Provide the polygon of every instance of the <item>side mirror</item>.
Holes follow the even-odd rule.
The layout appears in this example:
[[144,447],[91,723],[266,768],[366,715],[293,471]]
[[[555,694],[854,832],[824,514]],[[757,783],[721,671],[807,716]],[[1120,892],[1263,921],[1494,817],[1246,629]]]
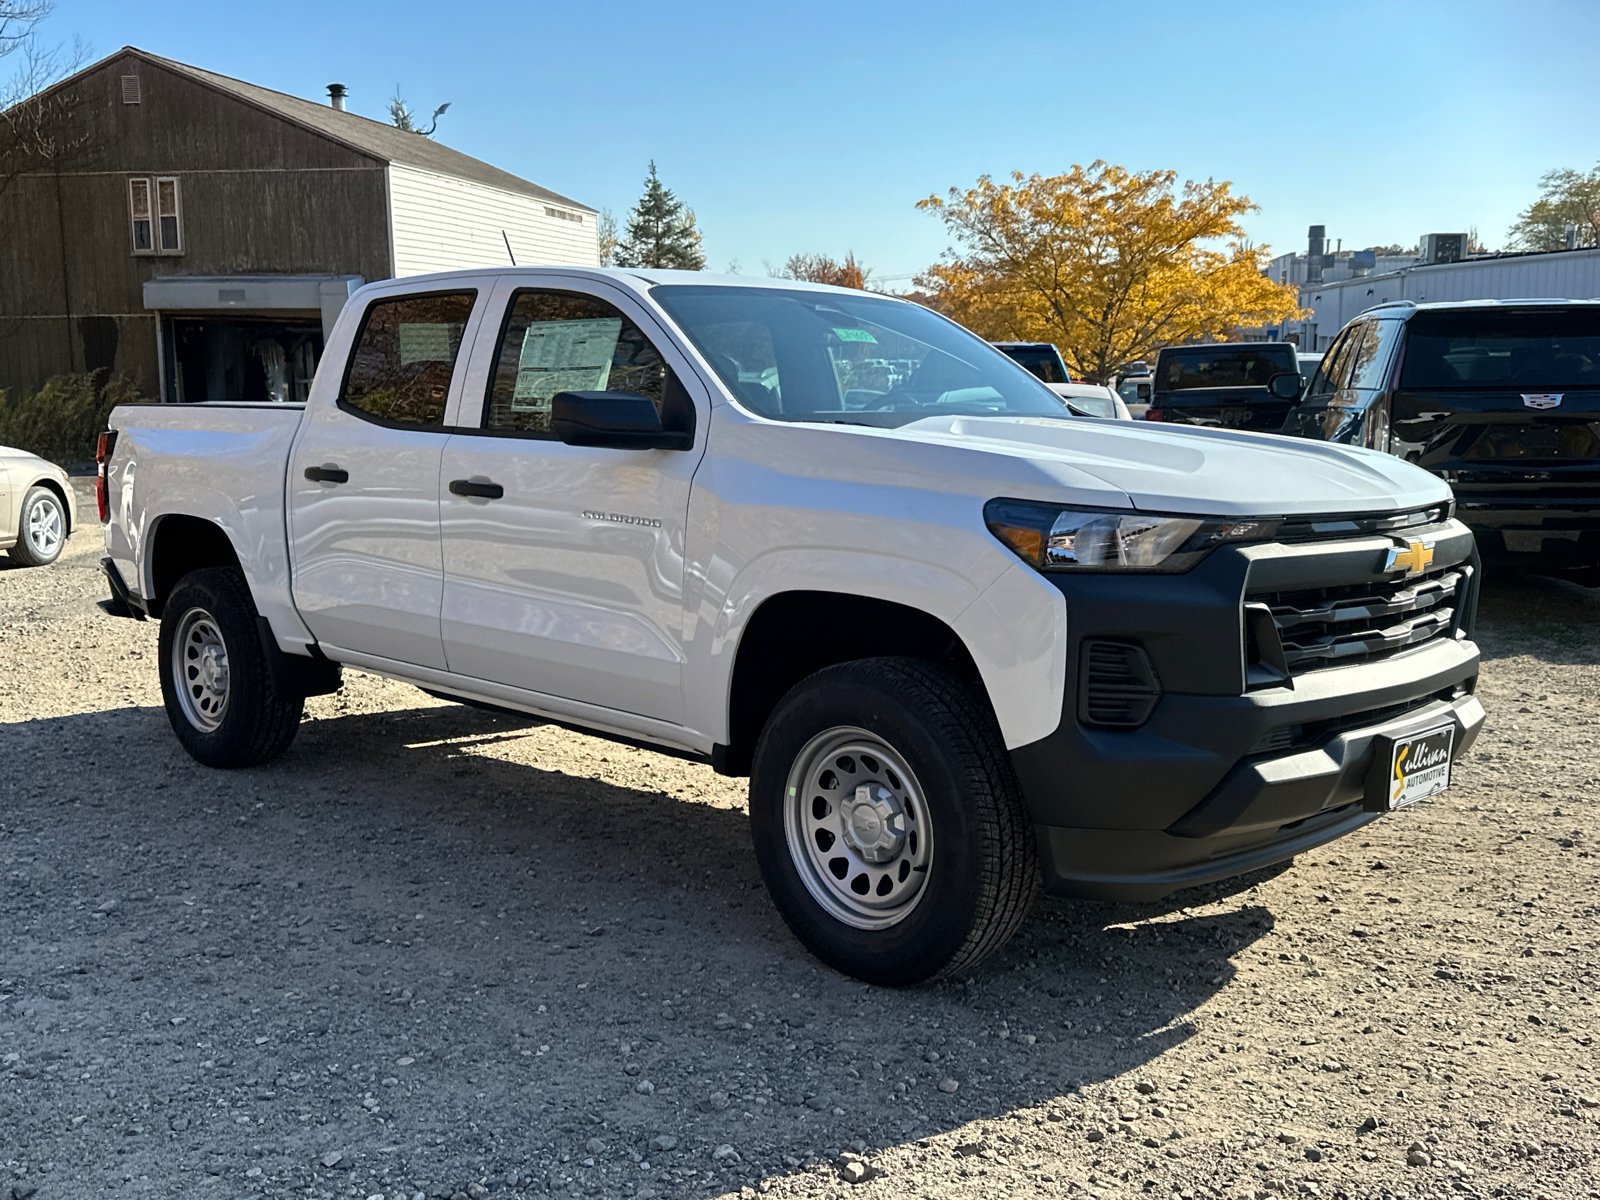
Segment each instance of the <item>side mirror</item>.
[[1273,375],[1269,380],[1267,386],[1269,392],[1274,398],[1292,402],[1300,399],[1304,383],[1298,372],[1283,372]]
[[693,432],[664,429],[655,403],[646,396],[623,392],[596,391],[592,392],[560,392],[553,395],[549,429],[566,445],[640,450],[655,449],[689,450],[693,444]]

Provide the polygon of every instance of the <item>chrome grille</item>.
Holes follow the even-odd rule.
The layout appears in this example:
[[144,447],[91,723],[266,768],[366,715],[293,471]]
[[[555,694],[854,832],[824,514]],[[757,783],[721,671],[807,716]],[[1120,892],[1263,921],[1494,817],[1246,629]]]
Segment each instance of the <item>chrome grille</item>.
[[1291,674],[1383,658],[1442,636],[1450,636],[1455,624],[1457,597],[1465,578],[1460,568],[1449,568],[1407,581],[1378,582],[1253,596],[1249,599],[1268,605],[1282,645],[1284,660]]

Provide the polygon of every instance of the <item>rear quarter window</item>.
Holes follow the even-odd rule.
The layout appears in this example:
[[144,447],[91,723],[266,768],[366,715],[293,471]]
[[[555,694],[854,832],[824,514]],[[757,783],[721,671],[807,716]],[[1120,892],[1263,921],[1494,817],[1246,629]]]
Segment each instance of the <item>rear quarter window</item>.
[[1157,385],[1165,390],[1230,387],[1265,387],[1275,374],[1299,371],[1294,347],[1251,347],[1232,344],[1163,351],[1158,362]]

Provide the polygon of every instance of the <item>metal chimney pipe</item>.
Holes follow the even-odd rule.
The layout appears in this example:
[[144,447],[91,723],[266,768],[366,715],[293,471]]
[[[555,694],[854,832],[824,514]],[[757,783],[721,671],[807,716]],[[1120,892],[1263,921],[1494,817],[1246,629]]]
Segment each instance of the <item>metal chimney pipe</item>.
[[342,112],[346,110],[345,100],[347,93],[347,87],[341,83],[331,83],[327,87],[331,108]]
[[1309,227],[1308,236],[1307,275],[1307,284],[1320,284],[1323,280],[1325,237],[1325,225],[1314,225]]

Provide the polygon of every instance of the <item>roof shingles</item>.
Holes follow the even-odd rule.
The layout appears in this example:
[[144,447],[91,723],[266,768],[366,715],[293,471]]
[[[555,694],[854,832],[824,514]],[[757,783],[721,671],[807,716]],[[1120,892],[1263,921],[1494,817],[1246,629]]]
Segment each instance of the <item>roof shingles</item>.
[[384,123],[165,58],[131,47],[125,47],[123,53],[135,55],[161,68],[179,73],[347,146],[387,162],[435,172],[587,212],[596,210],[423,136]]

